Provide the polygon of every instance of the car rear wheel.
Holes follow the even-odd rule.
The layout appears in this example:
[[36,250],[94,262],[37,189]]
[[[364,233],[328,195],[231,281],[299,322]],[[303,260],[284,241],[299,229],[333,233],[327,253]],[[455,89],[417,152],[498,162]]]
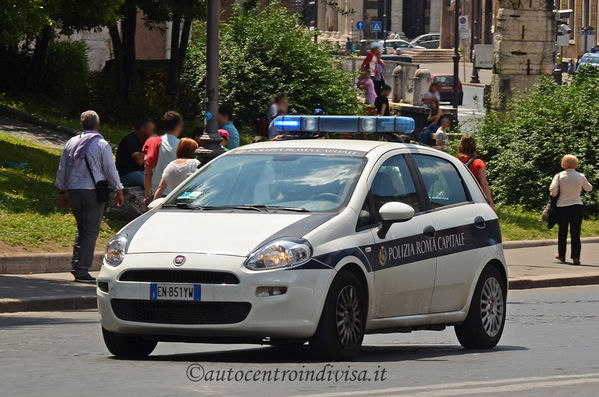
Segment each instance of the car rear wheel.
[[153,340],[144,339],[140,337],[120,334],[112,332],[102,328],[103,338],[106,346],[113,355],[118,358],[143,358],[149,356],[155,348],[157,344],[157,341]]
[[363,340],[367,310],[365,291],[359,280],[353,273],[345,271],[340,273],[334,280],[328,293],[316,334],[310,339],[310,344],[315,352],[322,357],[329,360],[349,360],[356,356],[359,351]]
[[506,286],[499,272],[495,267],[489,266],[482,273],[478,281],[470,306],[469,312],[465,321],[460,325],[455,325],[455,331],[461,345],[466,348],[477,349],[488,349],[493,347],[499,342],[504,328],[506,312]]

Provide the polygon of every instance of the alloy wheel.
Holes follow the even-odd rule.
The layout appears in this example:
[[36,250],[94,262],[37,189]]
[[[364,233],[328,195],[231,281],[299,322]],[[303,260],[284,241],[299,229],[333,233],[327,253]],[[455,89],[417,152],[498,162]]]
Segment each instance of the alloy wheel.
[[481,292],[480,310],[483,327],[486,334],[491,338],[496,336],[500,330],[502,325],[504,313],[504,299],[501,286],[498,280],[494,277],[490,277],[485,282]]
[[340,344],[346,349],[353,349],[359,344],[362,326],[359,297],[355,287],[352,285],[346,285],[340,292],[337,298],[336,313],[336,318],[337,334]]

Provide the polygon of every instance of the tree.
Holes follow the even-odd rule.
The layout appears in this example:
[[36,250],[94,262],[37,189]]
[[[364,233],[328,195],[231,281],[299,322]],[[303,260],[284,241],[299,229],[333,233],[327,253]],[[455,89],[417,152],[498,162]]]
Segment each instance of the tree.
[[46,12],[44,6],[44,0],[0,0],[0,21],[4,21],[0,25],[0,45],[4,47],[17,44],[26,37],[34,37],[38,35],[44,27],[50,25],[52,22]]
[[28,73],[28,81],[31,89],[38,89],[43,78],[43,73],[49,45],[55,36],[55,29],[59,29],[62,34],[69,35],[76,31],[92,30],[111,24],[119,17],[118,10],[124,0],[88,0],[78,3],[74,7],[71,0],[46,0],[40,2],[46,23],[36,37],[34,50]]
[[178,102],[182,68],[187,52],[191,29],[193,21],[198,19],[205,20],[206,14],[206,0],[165,0],[158,2],[147,0],[141,4],[142,9],[146,15],[146,22],[150,24],[162,23],[167,21],[172,23],[169,67],[166,87],[171,106],[175,106]]
[[[506,112],[489,111],[483,120],[477,135],[479,142],[479,155],[487,162],[489,181],[497,202],[520,205],[528,209],[540,210],[548,200],[548,188],[554,174],[560,171],[560,161],[563,155],[570,153],[577,155],[580,161],[579,171],[584,172],[591,183],[595,183],[599,161],[599,103],[596,99],[599,95],[599,77],[590,73],[582,73],[583,77],[578,77],[572,85],[558,85],[546,78],[535,87],[535,91],[510,101]],[[585,198],[588,211],[595,214],[599,214],[599,194],[594,191]]]
[[[312,113],[315,108],[322,108],[328,114],[355,114],[359,109],[356,93],[352,87],[352,76],[341,69],[338,59],[331,55],[331,48],[324,42],[314,43],[312,34],[298,24],[296,18],[278,4],[272,4],[266,7],[250,9],[235,6],[229,22],[221,25],[220,56],[220,102],[233,104],[238,122],[249,125],[266,111],[271,97],[278,92],[286,92],[294,109],[301,113]],[[204,25],[198,24],[184,68],[182,80],[186,89],[186,104],[195,111],[200,108],[205,97],[205,79],[206,41]]]
[[[115,72],[119,93],[124,96],[128,96],[131,87],[135,78],[136,68],[136,60],[135,37],[137,14],[137,0],[125,0],[120,9],[120,21],[109,26],[109,32],[114,52],[114,60]],[[117,23],[120,23],[120,33]]]

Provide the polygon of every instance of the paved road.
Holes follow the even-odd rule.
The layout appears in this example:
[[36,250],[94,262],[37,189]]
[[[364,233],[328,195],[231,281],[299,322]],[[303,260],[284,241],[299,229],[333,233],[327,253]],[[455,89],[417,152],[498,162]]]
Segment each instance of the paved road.
[[[3,395],[18,396],[42,395],[48,396],[123,395],[133,396],[224,395],[303,395],[349,396],[378,395],[423,396],[506,395],[558,396],[569,394],[580,396],[595,396],[599,381],[599,363],[597,356],[599,341],[599,286],[576,287],[512,291],[509,296],[508,321],[500,347],[491,351],[469,352],[459,347],[452,330],[366,336],[364,350],[353,363],[329,364],[328,370],[365,370],[371,381],[355,382],[345,380],[317,382],[288,381],[284,382],[205,381],[191,382],[186,376],[187,367],[195,363],[202,365],[206,374],[211,370],[231,371],[233,378],[239,370],[270,370],[273,377],[276,369],[292,371],[311,370],[318,372],[328,364],[312,361],[307,348],[297,350],[241,345],[226,346],[212,345],[160,344],[154,354],[147,361],[121,361],[110,358],[101,341],[97,312],[80,312],[20,313],[0,316],[0,381]],[[193,367],[192,376],[199,374],[199,367]],[[373,381],[376,375],[385,381]]]

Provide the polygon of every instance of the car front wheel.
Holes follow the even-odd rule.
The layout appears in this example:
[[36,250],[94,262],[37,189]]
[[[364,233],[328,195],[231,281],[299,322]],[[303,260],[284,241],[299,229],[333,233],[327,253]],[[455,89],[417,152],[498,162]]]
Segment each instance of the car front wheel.
[[137,336],[125,335],[112,332],[102,328],[103,338],[106,346],[113,355],[118,358],[129,358],[134,359],[147,357],[155,348],[158,341],[145,339]]
[[484,269],[478,281],[470,306],[469,312],[465,321],[460,325],[455,325],[455,331],[461,345],[466,348],[477,349],[488,349],[493,347],[499,342],[504,328],[506,312],[506,286],[500,273],[496,268],[490,266]]
[[363,287],[358,279],[353,273],[345,271],[340,273],[334,280],[327,296],[317,331],[310,341],[312,349],[323,358],[330,360],[349,360],[356,356],[359,351],[363,340],[367,310],[366,297]]

